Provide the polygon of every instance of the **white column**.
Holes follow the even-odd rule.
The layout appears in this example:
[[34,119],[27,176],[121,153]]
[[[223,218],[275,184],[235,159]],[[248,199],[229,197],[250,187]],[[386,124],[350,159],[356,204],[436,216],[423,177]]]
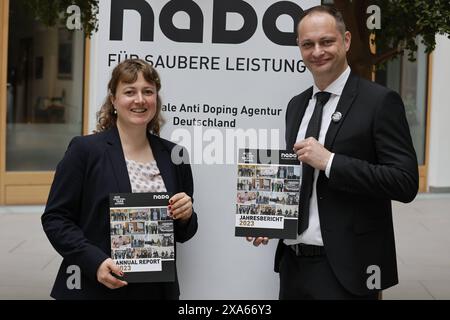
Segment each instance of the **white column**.
[[90,67],[89,82],[89,102],[88,117],[89,121],[88,126],[89,134],[96,128],[96,113],[100,108],[98,95],[101,93],[106,92],[106,88],[107,84],[103,83],[99,83],[98,58],[98,43],[99,39],[97,33],[95,33],[91,36],[90,49]]
[[444,36],[437,36],[437,44],[435,52],[433,54],[432,79],[431,104],[430,139],[428,177],[428,184],[430,191],[441,192],[450,192],[450,65],[448,58],[450,55],[450,40]]

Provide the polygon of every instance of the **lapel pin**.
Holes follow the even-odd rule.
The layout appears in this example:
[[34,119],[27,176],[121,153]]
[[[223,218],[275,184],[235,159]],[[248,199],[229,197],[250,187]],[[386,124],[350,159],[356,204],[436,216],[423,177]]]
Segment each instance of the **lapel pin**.
[[340,121],[342,117],[342,114],[339,112],[335,112],[334,114],[333,112],[331,119],[332,117],[332,121],[336,123]]

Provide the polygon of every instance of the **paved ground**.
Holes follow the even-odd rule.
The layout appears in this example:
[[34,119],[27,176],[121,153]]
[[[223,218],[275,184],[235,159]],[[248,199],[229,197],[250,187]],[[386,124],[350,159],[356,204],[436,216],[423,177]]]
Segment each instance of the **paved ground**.
[[[450,194],[421,194],[410,204],[394,203],[394,219],[396,236],[400,284],[386,291],[382,294],[384,299],[450,299]],[[49,299],[49,292],[61,259],[50,245],[41,227],[40,218],[43,207],[36,206],[0,207],[0,299]]]

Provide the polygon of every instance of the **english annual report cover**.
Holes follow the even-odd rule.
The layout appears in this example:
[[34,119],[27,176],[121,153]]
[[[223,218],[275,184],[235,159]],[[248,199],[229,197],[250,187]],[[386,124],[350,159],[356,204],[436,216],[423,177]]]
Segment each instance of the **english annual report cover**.
[[138,282],[170,282],[175,280],[175,245],[173,220],[169,216],[167,211],[168,201],[171,196],[167,193],[119,193],[110,195],[110,223],[111,245],[111,257],[124,273],[123,279],[129,283]]
[[297,238],[298,211],[299,207],[299,194],[301,179],[301,167],[296,154],[290,151],[280,150],[250,149],[240,149],[237,170],[237,190],[236,205],[235,236],[249,236],[254,237],[263,236],[272,238],[293,239]]

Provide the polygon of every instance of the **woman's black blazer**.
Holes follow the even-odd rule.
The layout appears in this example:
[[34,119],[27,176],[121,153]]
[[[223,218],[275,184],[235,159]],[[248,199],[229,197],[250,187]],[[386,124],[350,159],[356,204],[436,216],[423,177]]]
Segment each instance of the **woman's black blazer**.
[[[123,151],[117,128],[114,127],[106,131],[88,136],[76,137],[71,141],[63,158],[57,167],[42,221],[43,228],[53,246],[63,259],[50,296],[60,299],[179,299],[179,289],[177,277],[174,283],[154,283],[132,284],[116,290],[110,290],[96,280],[96,272],[101,263],[110,256],[109,193],[131,193],[131,187]],[[171,159],[172,150],[187,159],[187,151],[168,141],[149,133],[148,139],[167,191],[173,194],[180,192],[193,196],[193,178],[189,163],[174,164]],[[184,242],[193,237],[197,230],[197,216],[194,211],[188,222],[175,221],[174,231],[176,242]],[[75,275],[78,267],[81,272],[81,288],[78,290]]]

